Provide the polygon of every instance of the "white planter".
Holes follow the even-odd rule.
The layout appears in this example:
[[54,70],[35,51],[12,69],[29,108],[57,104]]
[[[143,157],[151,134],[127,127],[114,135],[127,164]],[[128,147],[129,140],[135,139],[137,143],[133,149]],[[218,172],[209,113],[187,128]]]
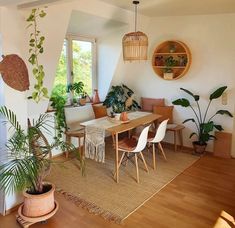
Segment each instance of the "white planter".
[[121,114],[122,113],[115,113],[115,120],[120,120]]
[[164,73],[164,79],[168,80],[172,80],[173,78],[173,73]]

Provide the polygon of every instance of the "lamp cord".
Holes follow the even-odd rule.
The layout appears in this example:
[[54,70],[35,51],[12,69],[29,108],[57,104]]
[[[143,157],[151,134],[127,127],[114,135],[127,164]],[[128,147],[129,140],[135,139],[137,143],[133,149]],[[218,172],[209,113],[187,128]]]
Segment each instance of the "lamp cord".
[[135,4],[135,33],[137,29],[137,4]]

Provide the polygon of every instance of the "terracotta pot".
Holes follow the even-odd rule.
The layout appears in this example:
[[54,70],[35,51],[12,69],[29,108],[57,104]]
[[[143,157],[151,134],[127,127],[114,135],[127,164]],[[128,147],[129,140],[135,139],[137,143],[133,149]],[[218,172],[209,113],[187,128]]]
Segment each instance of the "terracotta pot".
[[203,154],[205,151],[207,144],[206,143],[201,145],[201,143],[200,145],[198,141],[194,141],[193,144],[194,152],[197,154]]
[[30,194],[25,191],[23,194],[25,198],[24,197],[24,202],[22,214],[25,216],[34,218],[38,217],[43,216],[50,213],[50,212],[54,210],[55,206],[54,196],[55,186],[54,184],[49,183],[45,183],[45,185],[47,185],[51,186],[50,190],[44,193],[36,195]]
[[99,97],[98,90],[96,89],[94,89],[94,92],[92,100],[93,104],[97,104],[100,103],[100,98]]
[[84,106],[86,103],[86,98],[80,98],[79,101],[79,105]]
[[127,112],[122,112],[120,118],[121,121],[127,121],[128,119]]

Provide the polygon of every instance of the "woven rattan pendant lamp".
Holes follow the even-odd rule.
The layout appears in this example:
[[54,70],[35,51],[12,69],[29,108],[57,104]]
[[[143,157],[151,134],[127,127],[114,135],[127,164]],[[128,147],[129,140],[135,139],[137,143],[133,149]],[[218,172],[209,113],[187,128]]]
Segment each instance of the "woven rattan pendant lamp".
[[123,50],[123,60],[126,61],[146,60],[147,60],[148,42],[148,38],[146,34],[137,30],[137,6],[139,3],[139,1],[133,1],[133,3],[135,6],[135,32],[130,32],[132,33],[125,34],[122,40]]

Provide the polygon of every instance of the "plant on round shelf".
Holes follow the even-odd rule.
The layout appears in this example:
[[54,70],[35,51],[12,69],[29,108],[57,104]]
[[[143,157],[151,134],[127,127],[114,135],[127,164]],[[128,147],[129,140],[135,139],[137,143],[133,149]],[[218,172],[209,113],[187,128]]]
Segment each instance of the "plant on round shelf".
[[31,64],[33,68],[32,72],[35,78],[36,82],[34,86],[34,91],[33,91],[31,96],[28,97],[28,99],[32,99],[36,102],[38,103],[42,98],[49,98],[48,96],[48,92],[47,88],[43,86],[45,74],[43,64],[42,66],[39,62],[39,55],[43,54],[44,50],[43,44],[44,46],[45,37],[41,35],[41,32],[38,27],[38,18],[43,18],[46,16],[46,12],[43,10],[38,8],[36,9],[32,9],[32,10],[29,16],[26,21],[29,23],[28,28],[32,27],[32,31],[30,34],[29,46],[29,50],[30,56],[28,60]]
[[181,98],[176,100],[172,102],[174,105],[179,105],[183,107],[189,107],[193,111],[195,118],[190,118],[185,120],[183,123],[189,122],[190,121],[194,123],[197,131],[192,133],[191,132],[190,138],[195,135],[197,138],[197,140],[193,142],[195,153],[200,153],[198,154],[204,153],[208,141],[212,139],[215,139],[215,136],[210,133],[215,129],[219,131],[223,131],[223,127],[221,125],[217,124],[213,121],[213,118],[217,115],[226,115],[230,117],[234,117],[233,116],[228,110],[218,110],[215,114],[208,118],[207,117],[208,111],[213,100],[217,99],[222,96],[222,95],[227,88],[227,86],[224,86],[217,89],[212,93],[211,93],[209,97],[209,101],[206,109],[203,116],[203,114],[199,103],[200,96],[194,94],[188,90],[181,88],[180,89],[188,94],[193,98],[196,103],[197,111],[195,108],[190,102],[189,100],[185,98]]
[[133,110],[137,110],[141,108],[137,102],[133,99],[134,92],[130,88],[123,84],[122,85],[114,86],[112,86],[110,91],[108,93],[104,102],[103,101],[103,105],[107,107],[107,108],[111,107],[113,112],[117,113],[121,113],[125,111]]
[[164,61],[165,66],[164,71],[164,78],[167,79],[172,79],[173,77],[173,72],[172,67],[176,66],[177,64],[177,60],[175,60],[173,56],[171,56],[167,57]]

